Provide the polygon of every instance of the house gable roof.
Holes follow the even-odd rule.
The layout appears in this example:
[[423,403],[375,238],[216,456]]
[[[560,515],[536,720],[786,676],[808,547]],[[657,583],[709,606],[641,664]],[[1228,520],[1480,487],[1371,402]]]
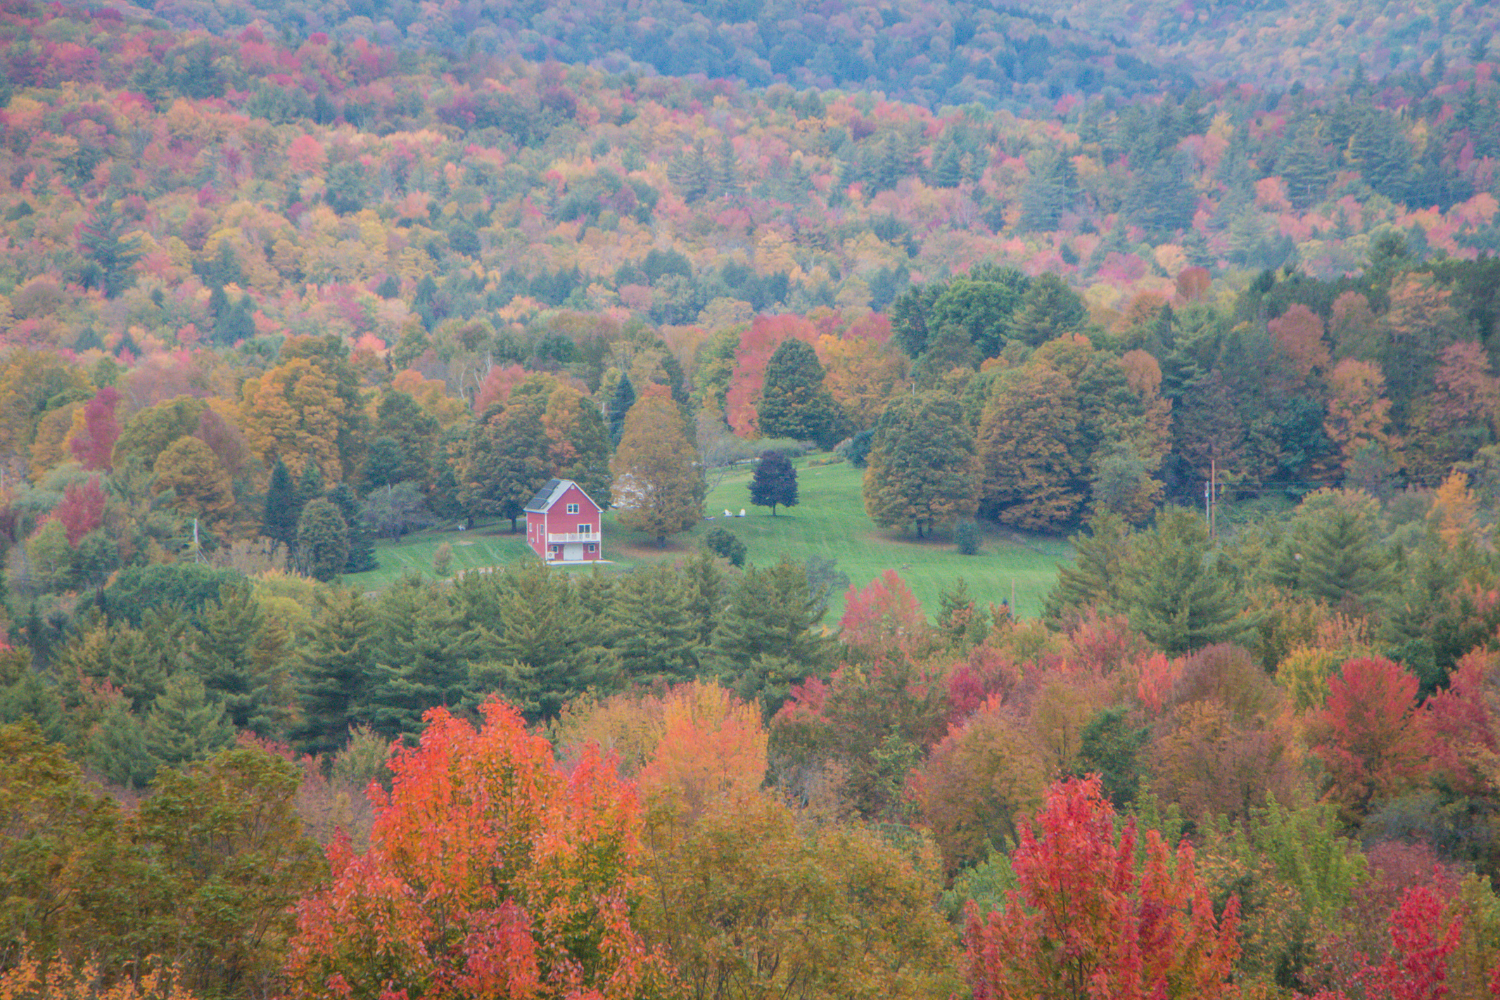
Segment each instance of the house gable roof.
[[598,510],[598,506],[574,481],[565,479],[553,479],[548,481],[536,495],[525,505],[524,510],[530,512],[546,512],[571,488],[577,488],[579,493]]

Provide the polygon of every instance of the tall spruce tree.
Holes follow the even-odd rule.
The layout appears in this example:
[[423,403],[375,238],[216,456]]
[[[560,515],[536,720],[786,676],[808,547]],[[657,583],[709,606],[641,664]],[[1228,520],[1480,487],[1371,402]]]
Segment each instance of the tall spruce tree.
[[1088,533],[1075,534],[1070,540],[1076,558],[1071,565],[1059,564],[1057,582],[1044,600],[1044,616],[1053,627],[1061,627],[1069,615],[1092,609],[1106,615],[1124,612],[1131,555],[1129,527],[1120,515],[1112,511],[1103,511],[1090,520]]
[[752,565],[735,585],[711,647],[710,661],[721,679],[746,699],[757,699],[769,718],[786,699],[792,682],[823,673],[829,664],[832,641],[815,630],[825,611],[822,595],[812,593],[804,565],[784,558],[777,565],[762,570]]
[[479,633],[474,627],[466,627],[460,607],[447,590],[428,584],[418,575],[409,575],[387,590],[378,601],[370,642],[373,664],[366,702],[372,728],[386,738],[414,737],[421,732],[423,715],[429,708],[443,706],[457,711],[472,708],[469,665],[479,649]]
[[348,526],[338,508],[327,500],[319,499],[305,505],[298,522],[298,558],[306,572],[321,581],[327,582],[342,574],[347,563],[349,551],[349,533]]
[[276,553],[276,546],[287,546],[288,553],[297,547],[297,498],[286,463],[278,456],[272,470],[272,480],[266,488],[266,513],[261,519],[261,533],[272,540],[272,552]]
[[1230,582],[1211,557],[1206,523],[1197,512],[1179,507],[1161,510],[1152,528],[1136,536],[1132,554],[1133,566],[1126,594],[1131,624],[1163,651],[1174,657],[1214,643],[1233,641],[1248,631],[1252,623],[1239,614],[1244,609]]
[[222,703],[211,697],[202,682],[190,672],[180,672],[168,681],[163,692],[154,702],[145,727],[146,750],[158,767],[175,767],[203,760],[234,742],[234,729]]
[[956,397],[941,390],[913,394],[893,401],[879,421],[867,463],[863,491],[866,510],[878,526],[913,529],[919,539],[930,534],[934,526],[974,514],[979,491],[974,436]]
[[767,363],[757,414],[759,429],[765,436],[815,442],[822,449],[831,449],[843,435],[846,423],[843,411],[824,384],[825,372],[814,351],[807,343],[790,336],[781,342]]
[[304,649],[297,687],[297,700],[300,718],[288,733],[293,745],[302,752],[316,755],[334,753],[345,745],[351,725],[368,720],[368,714],[360,705],[372,674],[371,636],[374,628],[374,609],[361,593],[351,588],[320,589],[316,598],[315,623]]
[[769,450],[761,454],[749,486],[751,504],[758,506],[771,506],[774,517],[778,505],[791,507],[799,503],[797,472],[789,459],[781,451]]
[[626,417],[636,401],[636,394],[628,374],[622,373],[608,403],[608,414],[610,437],[613,446],[618,447],[623,434]]
[[199,627],[191,637],[187,650],[187,661],[213,698],[222,702],[234,728],[269,735],[273,727],[272,678],[264,676],[253,653],[262,627],[262,615],[246,584],[221,585],[218,601],[204,607],[199,614]]
[[336,506],[345,520],[348,531],[349,549],[343,573],[359,573],[380,568],[374,553],[373,534],[360,516],[358,499],[347,483],[340,483],[328,494],[328,500]]

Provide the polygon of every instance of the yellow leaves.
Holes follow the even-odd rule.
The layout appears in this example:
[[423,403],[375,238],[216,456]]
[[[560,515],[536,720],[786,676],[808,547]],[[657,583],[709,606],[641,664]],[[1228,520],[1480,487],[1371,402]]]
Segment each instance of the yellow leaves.
[[241,431],[266,468],[272,467],[279,456],[294,475],[299,475],[308,461],[318,463],[326,482],[336,482],[342,477],[337,439],[344,413],[344,402],[338,395],[335,380],[305,358],[293,358],[259,377],[246,380],[241,395]]
[[180,984],[182,976],[173,965],[150,956],[141,965],[148,970],[140,975],[138,984],[132,974],[139,969],[102,969],[94,959],[86,958],[77,964],[61,953],[47,961],[45,970],[27,941],[13,967],[0,973],[0,1000],[196,1000],[195,995]]
[[1469,488],[1467,473],[1455,470],[1445,480],[1436,493],[1429,519],[1446,545],[1452,550],[1465,540],[1478,541],[1475,535],[1477,528],[1478,499]]

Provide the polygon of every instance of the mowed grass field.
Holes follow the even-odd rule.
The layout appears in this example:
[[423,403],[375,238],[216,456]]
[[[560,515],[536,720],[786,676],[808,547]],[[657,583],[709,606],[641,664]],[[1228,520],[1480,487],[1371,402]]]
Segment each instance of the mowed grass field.
[[[713,478],[705,506],[707,518],[692,530],[669,538],[666,548],[657,548],[655,540],[620,527],[614,511],[606,512],[603,523],[605,572],[620,572],[651,563],[677,561],[693,553],[709,529],[726,526],[748,546],[747,561],[767,566],[784,556],[799,560],[815,556],[833,559],[854,586],[863,587],[889,568],[897,571],[919,599],[930,618],[939,613],[939,595],[962,575],[971,593],[982,603],[1014,600],[1017,614],[1032,617],[1040,612],[1042,600],[1055,581],[1057,564],[1072,559],[1071,548],[1064,539],[985,530],[979,554],[963,557],[945,536],[922,541],[877,528],[865,514],[861,492],[862,471],[845,464],[814,465],[798,460],[800,504],[792,508],[778,508],[778,515],[749,504],[750,466],[738,467]],[[405,572],[415,571],[431,577],[433,556],[444,541],[453,546],[453,573],[504,565],[533,558],[522,533],[510,534],[508,521],[484,524],[471,531],[427,530],[393,543],[376,544],[381,569],[344,578],[346,583],[369,590],[383,589]],[[843,613],[844,593],[830,594],[830,624]],[[748,516],[723,518],[725,508]],[[591,569],[569,568],[568,572],[587,572]]]

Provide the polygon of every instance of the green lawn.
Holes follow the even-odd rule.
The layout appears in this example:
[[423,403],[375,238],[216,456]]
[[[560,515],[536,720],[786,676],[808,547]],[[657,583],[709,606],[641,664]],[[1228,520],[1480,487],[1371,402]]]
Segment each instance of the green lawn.
[[[1014,596],[1019,615],[1035,616],[1056,577],[1056,563],[1072,558],[1071,548],[1061,539],[988,530],[978,555],[963,557],[946,538],[920,542],[877,529],[865,514],[861,494],[862,472],[844,464],[808,467],[805,460],[798,462],[800,505],[772,516],[766,508],[750,507],[748,496],[749,467],[731,470],[710,491],[704,508],[713,518],[671,540],[663,551],[653,540],[619,526],[613,512],[606,512],[603,523],[605,571],[620,572],[650,562],[681,559],[693,551],[710,528],[725,525],[748,545],[748,560],[765,566],[785,555],[798,560],[815,555],[833,559],[854,585],[863,587],[886,569],[895,569],[910,586],[931,618],[938,612],[940,593],[961,575],[978,601],[999,603]],[[370,590],[382,589],[405,572],[415,570],[431,576],[433,555],[444,540],[453,546],[455,572],[533,558],[522,533],[511,535],[508,520],[461,532],[428,530],[394,543],[378,543],[376,550],[381,569],[345,578],[348,584]],[[842,593],[831,595],[829,621],[836,621],[844,606]],[[747,510],[747,517],[723,519],[723,510]]]

